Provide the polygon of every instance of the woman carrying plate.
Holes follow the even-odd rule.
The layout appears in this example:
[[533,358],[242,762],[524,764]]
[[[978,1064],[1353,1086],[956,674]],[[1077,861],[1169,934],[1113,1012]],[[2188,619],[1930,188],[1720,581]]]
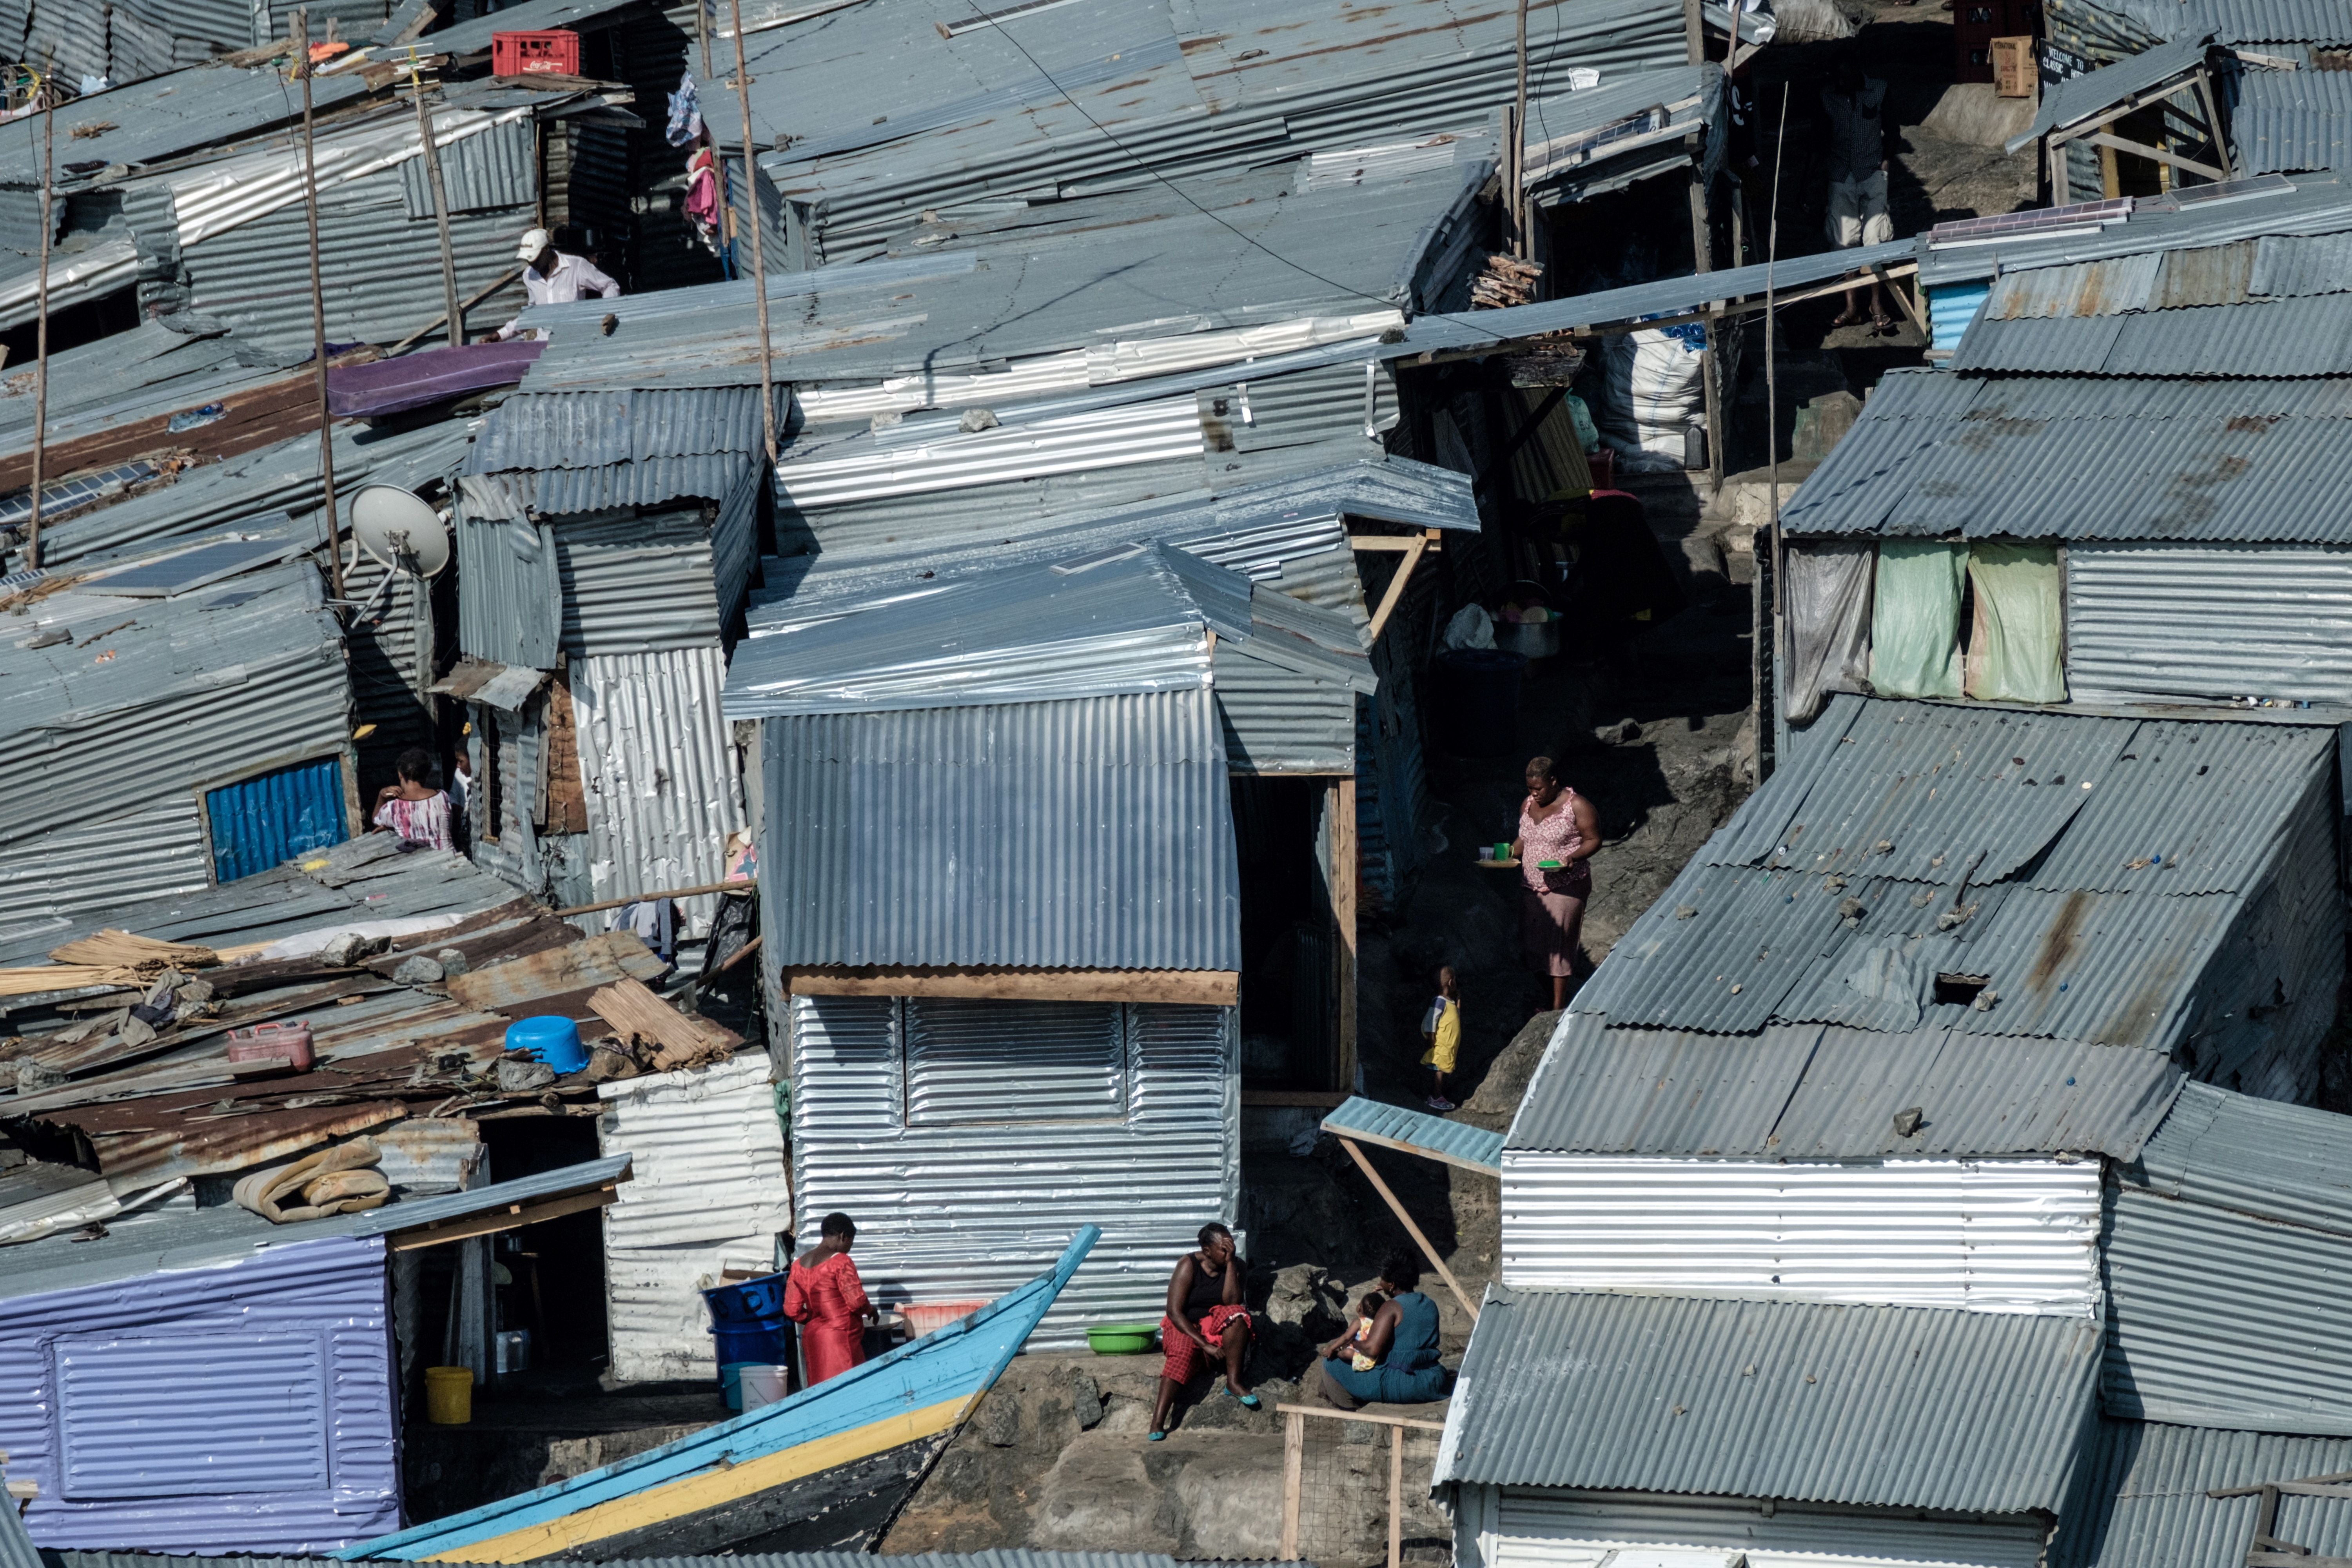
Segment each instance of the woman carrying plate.
[[1601,843],[1597,816],[1591,804],[1558,781],[1551,758],[1539,756],[1530,760],[1526,772],[1528,794],[1520,808],[1518,836],[1509,848],[1518,860],[1524,883],[1522,940],[1529,964],[1550,976],[1554,1011],[1565,1006],[1568,980],[1573,975],[1583,913],[1592,888],[1589,859]]

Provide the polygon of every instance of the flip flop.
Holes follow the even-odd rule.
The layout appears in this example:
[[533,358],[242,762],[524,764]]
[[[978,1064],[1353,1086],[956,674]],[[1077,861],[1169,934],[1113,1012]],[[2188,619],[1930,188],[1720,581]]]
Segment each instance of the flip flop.
[[1167,1432],[1160,1430],[1153,1430],[1147,1434],[1146,1442],[1160,1442],[1166,1439]]
[[1262,1408],[1262,1400],[1253,1393],[1237,1396],[1239,1402],[1244,1408],[1255,1411]]

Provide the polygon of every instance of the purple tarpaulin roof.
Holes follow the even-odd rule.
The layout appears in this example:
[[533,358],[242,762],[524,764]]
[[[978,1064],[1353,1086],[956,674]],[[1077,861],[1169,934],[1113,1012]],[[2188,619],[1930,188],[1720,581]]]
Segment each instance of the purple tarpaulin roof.
[[351,417],[381,416],[421,406],[473,391],[518,382],[546,346],[540,341],[516,341],[438,349],[329,371],[329,405],[333,416]]

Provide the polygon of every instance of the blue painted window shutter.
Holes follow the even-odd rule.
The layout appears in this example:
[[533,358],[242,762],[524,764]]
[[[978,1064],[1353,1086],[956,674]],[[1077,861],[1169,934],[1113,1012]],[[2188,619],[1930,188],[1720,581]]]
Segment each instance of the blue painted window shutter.
[[206,799],[215,881],[226,883],[258,873],[311,850],[341,843],[348,837],[341,759],[331,756],[289,766],[211,791]]

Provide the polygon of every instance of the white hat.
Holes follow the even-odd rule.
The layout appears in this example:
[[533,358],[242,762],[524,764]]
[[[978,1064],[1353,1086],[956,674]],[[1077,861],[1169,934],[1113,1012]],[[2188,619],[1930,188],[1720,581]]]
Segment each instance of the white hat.
[[552,244],[551,233],[543,228],[532,228],[522,237],[517,254],[517,259],[527,262],[535,260],[542,251]]

